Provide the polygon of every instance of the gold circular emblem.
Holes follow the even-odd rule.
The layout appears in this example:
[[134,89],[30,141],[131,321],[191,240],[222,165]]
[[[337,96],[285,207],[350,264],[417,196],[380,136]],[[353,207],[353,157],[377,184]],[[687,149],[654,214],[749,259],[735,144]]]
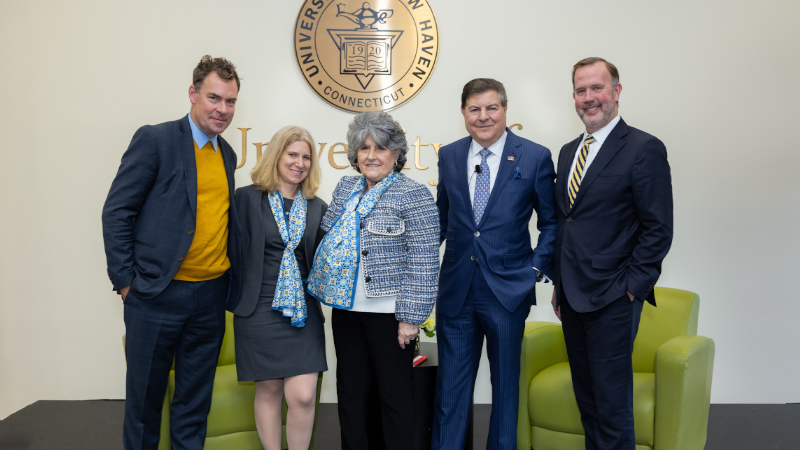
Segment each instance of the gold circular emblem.
[[314,91],[327,102],[340,109],[355,113],[391,110],[400,106],[411,99],[421,90],[434,70],[438,53],[439,35],[435,17],[428,0],[374,0],[368,3],[361,0],[305,0],[299,12],[294,31],[294,43],[296,58],[301,72]]

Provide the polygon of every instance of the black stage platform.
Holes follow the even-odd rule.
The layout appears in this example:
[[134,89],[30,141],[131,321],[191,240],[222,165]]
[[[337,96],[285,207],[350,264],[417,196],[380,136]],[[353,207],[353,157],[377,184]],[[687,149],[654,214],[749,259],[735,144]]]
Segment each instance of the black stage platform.
[[[124,403],[120,400],[97,400],[93,401],[39,401],[0,421],[0,450],[105,450],[122,449],[121,436]],[[717,404],[711,406],[706,450],[750,450],[759,449],[782,450],[796,450],[800,441],[800,404],[774,405],[747,405]],[[337,409],[335,404],[320,404],[317,429],[317,450],[340,450]],[[474,449],[485,449],[491,405],[474,405]]]

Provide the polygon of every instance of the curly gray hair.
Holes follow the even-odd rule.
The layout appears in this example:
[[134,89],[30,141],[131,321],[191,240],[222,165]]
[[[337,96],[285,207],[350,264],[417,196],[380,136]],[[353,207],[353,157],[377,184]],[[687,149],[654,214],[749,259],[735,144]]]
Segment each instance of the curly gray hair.
[[348,147],[347,156],[351,166],[360,173],[358,165],[358,150],[369,136],[378,145],[397,153],[397,161],[393,169],[399,173],[404,167],[407,160],[406,155],[408,151],[408,146],[404,130],[387,112],[366,112],[355,116],[349,125],[347,135]]

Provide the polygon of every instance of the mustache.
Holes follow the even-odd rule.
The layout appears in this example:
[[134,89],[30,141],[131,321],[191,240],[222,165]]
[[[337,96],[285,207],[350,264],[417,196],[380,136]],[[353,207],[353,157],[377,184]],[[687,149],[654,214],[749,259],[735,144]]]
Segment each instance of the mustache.
[[593,102],[591,103],[582,105],[584,110],[596,107],[601,107],[601,104],[598,102]]

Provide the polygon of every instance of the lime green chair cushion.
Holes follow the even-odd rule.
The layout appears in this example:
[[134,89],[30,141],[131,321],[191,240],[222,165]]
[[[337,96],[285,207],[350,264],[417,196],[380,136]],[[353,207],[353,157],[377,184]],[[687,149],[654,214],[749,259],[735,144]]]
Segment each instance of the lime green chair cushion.
[[[533,439],[532,448],[539,450],[585,450],[585,438],[583,434],[575,434],[556,431],[538,427],[531,427],[530,432]],[[652,446],[636,444],[635,450],[654,450]]]
[[256,431],[248,431],[209,437],[207,435],[203,449],[208,450],[263,450],[263,449]]
[[[528,409],[532,426],[560,432],[583,436],[583,429],[580,419],[580,414],[574,393],[570,371],[568,363],[559,363],[540,372],[531,382],[528,396],[538,401],[529,403]],[[641,445],[652,446],[654,442],[655,390],[655,374],[634,373],[634,416],[636,443]]]
[[681,335],[697,335],[699,304],[699,296],[692,292],[683,290],[657,287],[655,292],[657,308],[645,302],[642,312],[639,329],[634,345],[633,356],[632,354],[634,372],[654,372],[655,356],[657,349],[671,338]]
[[242,384],[238,383],[235,364],[218,367],[214,383],[211,407],[208,416],[207,438],[229,434],[251,431],[256,431],[254,412],[255,385],[251,384]]
[[[702,450],[705,445],[715,347],[712,339],[696,335],[700,298],[693,292],[657,287],[655,292],[658,308],[645,304],[634,348],[634,422],[637,450]],[[584,437],[578,407],[575,399],[562,331],[560,324],[548,322],[528,322],[526,326],[522,346],[520,384],[520,400],[517,450],[584,450]]]

